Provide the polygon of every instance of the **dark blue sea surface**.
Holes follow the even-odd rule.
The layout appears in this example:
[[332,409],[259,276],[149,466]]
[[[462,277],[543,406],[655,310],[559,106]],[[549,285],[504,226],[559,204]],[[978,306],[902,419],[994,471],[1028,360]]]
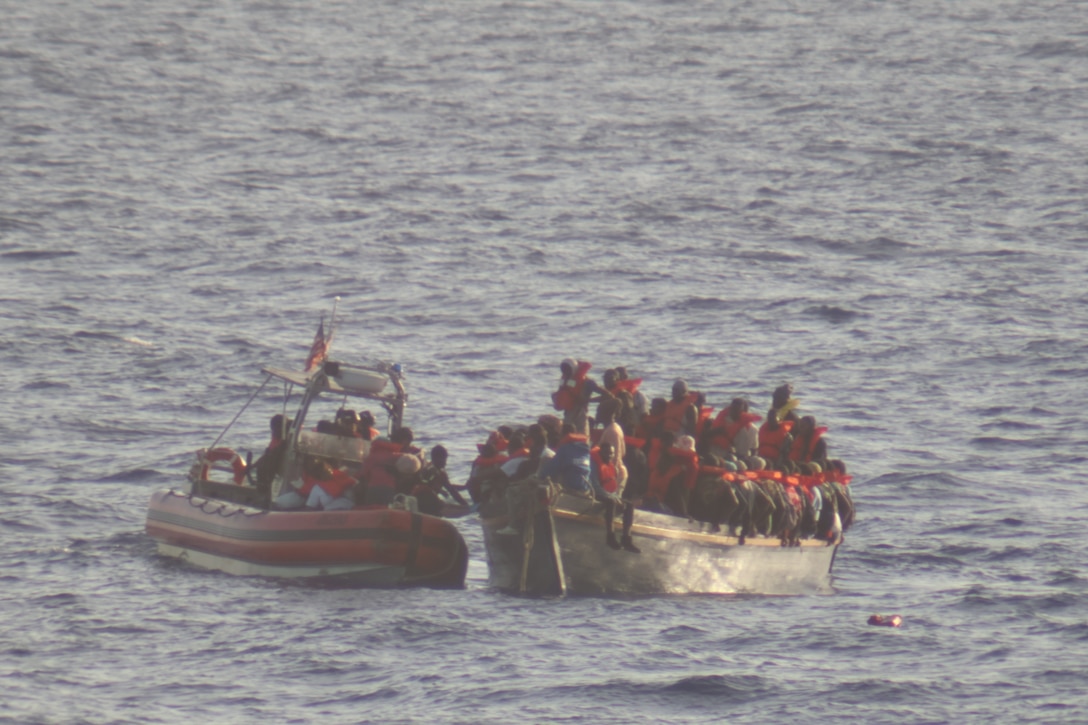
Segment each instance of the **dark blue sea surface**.
[[[1088,722],[1088,415],[1088,27],[1083,2],[540,2],[0,1],[0,651],[0,723],[337,723]],[[738,395],[765,411],[773,387],[790,380],[804,411],[828,426],[831,453],[849,462],[859,518],[835,561],[833,596],[529,600],[491,592],[477,518],[457,520],[472,553],[465,591],[324,589],[203,572],[157,557],[142,528],[151,491],[183,482],[195,449],[209,445],[255,390],[261,365],[301,366],[318,321],[339,296],[335,358],[382,357],[405,365],[411,398],[407,418],[422,445],[446,444],[459,481],[490,427],[547,413],[562,357],[628,367],[651,395],[664,395],[678,375],[720,407]],[[275,393],[263,393],[223,440],[239,449],[261,449]],[[866,626],[870,613],[902,614],[900,630]]]

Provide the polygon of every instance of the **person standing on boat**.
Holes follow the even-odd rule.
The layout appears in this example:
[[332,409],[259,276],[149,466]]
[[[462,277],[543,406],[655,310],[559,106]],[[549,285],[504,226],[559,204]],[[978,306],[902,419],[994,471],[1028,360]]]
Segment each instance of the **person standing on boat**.
[[695,436],[699,412],[696,405],[698,394],[689,391],[687,383],[682,379],[677,379],[672,386],[672,398],[666,403],[662,425],[664,431],[672,433],[677,436],[684,435]]
[[597,384],[586,375],[593,365],[584,361],[577,361],[572,358],[566,358],[560,364],[561,378],[558,389],[552,395],[554,409],[563,412],[563,424],[571,424],[578,433],[588,436],[589,430],[588,408],[591,396],[601,390]]
[[287,434],[292,424],[292,420],[281,414],[276,414],[270,419],[271,437],[269,445],[254,465],[255,471],[255,485],[258,491],[267,498],[270,494],[272,481],[281,471],[284,455],[287,449],[285,445]]

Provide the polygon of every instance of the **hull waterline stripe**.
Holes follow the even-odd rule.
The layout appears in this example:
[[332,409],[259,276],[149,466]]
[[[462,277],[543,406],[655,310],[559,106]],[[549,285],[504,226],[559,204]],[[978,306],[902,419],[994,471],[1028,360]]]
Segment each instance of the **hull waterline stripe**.
[[[318,528],[278,530],[236,527],[206,521],[196,517],[151,510],[147,517],[148,521],[155,521],[167,525],[240,541],[263,542],[333,541],[342,540],[361,540],[372,539],[411,543],[413,531],[393,530],[384,527],[334,528],[324,529]],[[418,542],[425,546],[439,546],[447,541],[448,537],[422,536]]]

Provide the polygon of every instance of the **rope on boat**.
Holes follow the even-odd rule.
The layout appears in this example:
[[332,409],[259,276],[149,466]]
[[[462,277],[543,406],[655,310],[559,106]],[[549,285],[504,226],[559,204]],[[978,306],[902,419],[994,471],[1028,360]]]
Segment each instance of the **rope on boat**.
[[[224,513],[224,509],[230,508],[226,502],[219,501],[194,494],[185,494],[177,493],[171,490],[169,495],[185,498],[191,506],[198,509],[207,514],[215,514],[225,518],[229,518],[240,514],[246,517],[254,517],[264,515],[268,511],[258,510],[251,512],[247,511],[245,507],[239,506],[231,509],[228,513]],[[199,498],[203,499],[202,503],[197,503],[192,499]],[[209,505],[218,506],[218,508],[208,508]]]

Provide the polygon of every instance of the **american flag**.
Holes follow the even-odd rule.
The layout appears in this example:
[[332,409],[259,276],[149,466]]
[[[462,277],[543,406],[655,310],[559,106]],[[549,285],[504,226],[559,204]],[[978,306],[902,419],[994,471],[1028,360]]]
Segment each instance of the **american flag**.
[[305,372],[309,372],[315,369],[325,361],[331,339],[326,339],[322,317],[318,330],[315,335],[310,351],[305,363]]

